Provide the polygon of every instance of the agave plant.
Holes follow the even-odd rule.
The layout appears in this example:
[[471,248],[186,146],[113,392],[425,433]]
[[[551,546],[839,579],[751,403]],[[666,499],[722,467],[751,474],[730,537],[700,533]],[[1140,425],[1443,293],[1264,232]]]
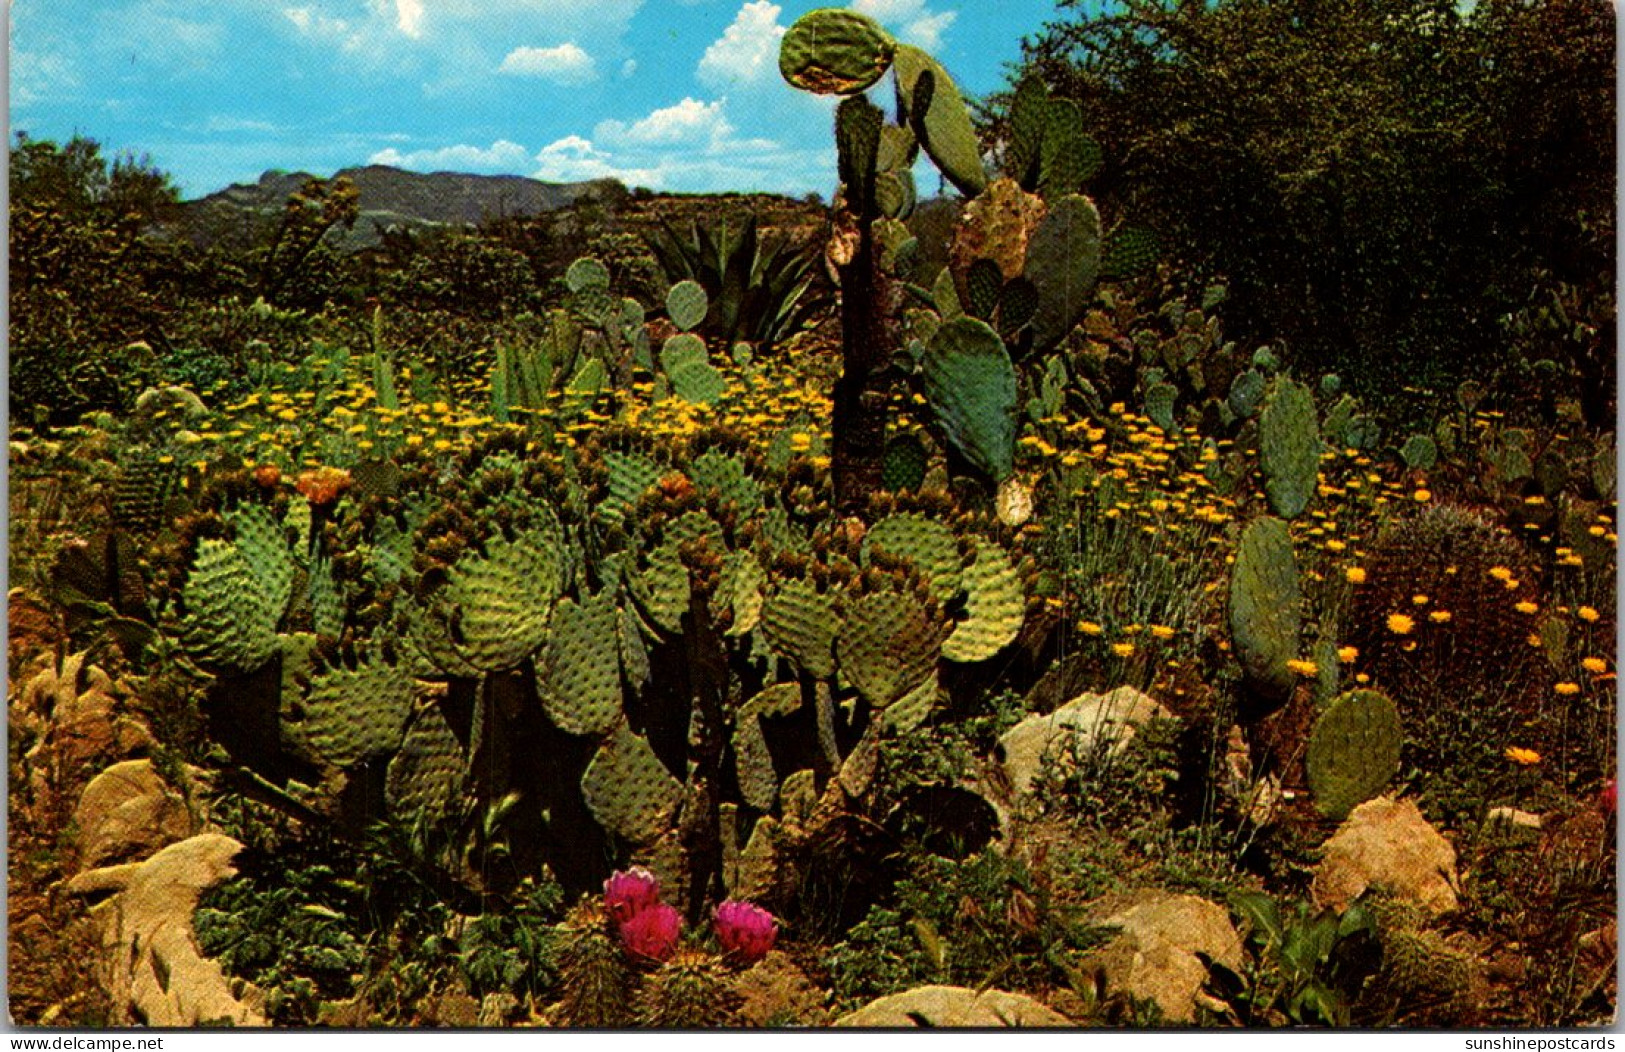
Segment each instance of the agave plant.
[[806,326],[829,302],[814,289],[813,254],[790,241],[760,238],[756,215],[750,214],[737,232],[731,231],[726,219],[710,230],[691,220],[686,234],[662,220],[662,231],[646,239],[670,285],[690,279],[704,288],[709,298],[709,308],[697,331],[711,343],[727,347],[742,339],[756,344],[758,353],[769,353],[773,346]]

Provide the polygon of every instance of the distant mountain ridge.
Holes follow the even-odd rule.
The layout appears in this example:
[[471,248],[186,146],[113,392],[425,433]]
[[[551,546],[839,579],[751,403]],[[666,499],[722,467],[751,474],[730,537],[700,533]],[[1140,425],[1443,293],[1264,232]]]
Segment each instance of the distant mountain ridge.
[[[414,230],[438,227],[462,227],[504,217],[529,216],[567,207],[586,196],[624,196],[627,190],[613,179],[557,184],[515,175],[481,175],[451,172],[419,173],[382,165],[341,169],[332,178],[346,177],[357,187],[360,215],[340,246],[347,251],[378,244],[380,228],[403,227]],[[270,170],[255,183],[240,183],[182,204],[177,226],[179,235],[199,245],[251,241],[267,223],[275,223],[288,197],[313,176],[307,173]]]

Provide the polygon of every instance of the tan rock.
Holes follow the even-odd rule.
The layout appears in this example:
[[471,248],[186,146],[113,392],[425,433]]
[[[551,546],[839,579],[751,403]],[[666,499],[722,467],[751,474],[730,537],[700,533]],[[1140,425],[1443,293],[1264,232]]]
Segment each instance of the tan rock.
[[1401,900],[1414,903],[1433,916],[1456,909],[1456,855],[1453,846],[1425,820],[1413,801],[1382,797],[1358,805],[1323,847],[1323,858],[1310,887],[1316,905],[1341,913],[1369,888],[1378,888]]
[[836,1020],[835,1027],[904,1028],[1068,1027],[1075,1025],[1064,1016],[1027,996],[995,990],[978,992],[967,988],[948,986],[925,986],[881,998]]
[[1105,911],[1097,924],[1120,928],[1122,933],[1090,959],[1090,965],[1104,977],[1107,989],[1154,1001],[1168,1022],[1192,1022],[1209,972],[1199,953],[1238,973],[1244,964],[1241,939],[1225,909],[1201,897],[1154,892]]
[[113,681],[98,667],[85,664],[85,653],[66,656],[59,667],[47,667],[28,681],[13,708],[44,725],[39,738],[26,756],[30,790],[35,799],[45,800],[51,793],[63,790],[87,769],[96,770],[105,760],[124,758],[152,746],[153,740],[145,725],[119,712]]
[[72,821],[79,832],[77,851],[81,870],[152,855],[164,846],[186,838],[196,831],[194,817],[183,798],[163,781],[148,758],[117,763],[94,778],[82,793]]
[[164,848],[147,860],[88,871],[67,881],[69,893],[87,895],[110,891],[115,893],[92,909],[102,921],[109,990],[117,1003],[127,1004],[148,1027],[191,1027],[204,1023],[225,1021],[235,1026],[259,1026],[267,1024],[255,990],[238,999],[217,962],[202,957],[193,928],[193,915],[203,892],[236,874],[231,861],[242,845],[221,834],[204,833]]
[[1133,687],[1121,686],[1106,694],[1084,693],[1048,715],[1027,717],[1001,737],[1005,774],[1016,796],[1027,792],[1047,761],[1068,765],[1076,755],[1101,747],[1117,753],[1131,741],[1137,729],[1153,719],[1172,718],[1172,714],[1156,701]]

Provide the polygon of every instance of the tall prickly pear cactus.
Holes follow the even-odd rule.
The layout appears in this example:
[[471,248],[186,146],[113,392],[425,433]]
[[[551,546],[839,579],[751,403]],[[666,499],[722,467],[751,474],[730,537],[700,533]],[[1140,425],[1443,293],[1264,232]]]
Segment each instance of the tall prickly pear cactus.
[[1235,557],[1230,588],[1230,624],[1236,652],[1248,685],[1266,700],[1278,704],[1290,697],[1295,675],[1286,663],[1296,657],[1301,626],[1299,573],[1285,521],[1267,517],[1254,521],[1244,531]]
[[1335,698],[1315,723],[1308,746],[1307,763],[1311,788],[1319,809],[1329,817],[1341,821],[1357,805],[1377,795],[1398,770],[1402,741],[1401,721],[1394,701],[1378,691],[1361,689],[1347,692]]

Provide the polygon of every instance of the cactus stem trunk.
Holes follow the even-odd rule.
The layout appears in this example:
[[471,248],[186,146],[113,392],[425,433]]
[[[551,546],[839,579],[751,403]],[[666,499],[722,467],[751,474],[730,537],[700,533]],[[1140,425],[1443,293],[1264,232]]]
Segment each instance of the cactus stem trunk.
[[833,390],[832,471],[836,505],[843,512],[862,512],[869,494],[883,489],[886,416],[890,384],[888,369],[896,343],[896,334],[888,323],[888,284],[879,265],[870,216],[859,217],[860,243],[850,262],[840,268],[843,371]]

